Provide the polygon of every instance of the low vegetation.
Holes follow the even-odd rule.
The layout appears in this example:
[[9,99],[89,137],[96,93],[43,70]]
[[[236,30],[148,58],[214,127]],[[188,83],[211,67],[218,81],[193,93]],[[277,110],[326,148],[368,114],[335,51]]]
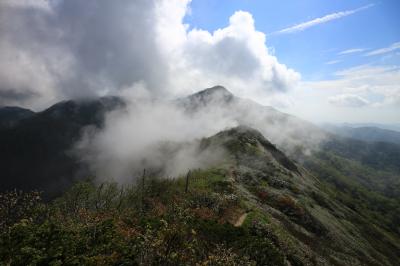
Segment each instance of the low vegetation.
[[312,161],[303,162],[308,170],[293,162],[255,131],[240,128],[218,134],[203,141],[204,146],[216,145],[226,147],[231,155],[220,165],[206,169],[194,169],[187,175],[169,179],[148,175],[137,178],[135,183],[121,185],[111,182],[98,184],[93,180],[78,182],[61,196],[51,201],[42,200],[40,192],[23,192],[13,191],[0,194],[0,265],[7,265],[275,265],[399,265],[400,235],[398,228],[399,198],[384,194],[385,190],[371,191],[367,185],[375,180],[377,172],[357,171],[357,162],[330,153],[316,154]]
[[1,195],[1,219],[0,262],[10,265],[284,265],[284,256],[270,237],[262,232],[268,229],[263,227],[263,223],[249,223],[242,227],[234,227],[233,223],[243,208],[242,203],[232,189],[221,191],[221,183],[225,179],[223,173],[217,170],[212,171],[195,171],[191,180],[190,190],[185,194],[185,178],[166,180],[147,177],[142,191],[142,184],[120,187],[113,183],[107,183],[96,185],[89,181],[78,183],[61,197],[50,203],[41,202],[39,193],[6,193]]

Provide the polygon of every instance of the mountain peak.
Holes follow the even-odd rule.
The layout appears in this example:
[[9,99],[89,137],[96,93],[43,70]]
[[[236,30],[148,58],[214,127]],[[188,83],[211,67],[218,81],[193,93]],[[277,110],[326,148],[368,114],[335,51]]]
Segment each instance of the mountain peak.
[[207,88],[191,95],[186,98],[181,100],[183,104],[193,110],[215,103],[222,104],[229,104],[236,98],[233,94],[224,87],[220,85],[209,88]]
[[224,87],[220,85],[217,85],[209,88],[207,88],[196,93],[193,95],[217,95],[215,94],[223,95],[229,97],[233,97],[233,94],[228,90]]
[[60,118],[68,116],[88,114],[86,115],[89,116],[92,114],[97,114],[102,113],[116,109],[125,106],[125,102],[121,98],[114,96],[107,96],[94,99],[90,99],[68,100],[59,102],[50,107],[42,112],[43,113],[50,116],[54,118]]
[[[243,154],[250,154],[253,156],[268,153],[282,166],[288,170],[293,172],[300,173],[298,168],[295,163],[290,160],[287,156],[274,145],[263,136],[262,133],[255,129],[248,126],[243,125],[239,125],[239,126],[222,131],[213,136],[214,140],[218,140],[223,142],[230,152],[235,153],[241,152]],[[263,156],[260,157],[264,158]]]

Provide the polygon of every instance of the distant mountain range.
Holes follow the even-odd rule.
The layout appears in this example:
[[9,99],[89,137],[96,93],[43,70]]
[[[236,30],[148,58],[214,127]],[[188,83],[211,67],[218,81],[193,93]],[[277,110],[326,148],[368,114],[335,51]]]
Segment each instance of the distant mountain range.
[[[313,259],[315,265],[398,265],[400,244],[400,149],[397,132],[373,128],[329,128],[330,133],[310,123],[272,108],[260,105],[254,102],[236,97],[225,88],[217,86],[174,101],[176,105],[190,115],[217,107],[240,125],[199,140],[199,153],[207,149],[223,149],[227,151],[225,159],[217,167],[226,174],[224,182],[231,182],[239,198],[254,212],[269,217],[271,225],[283,231],[276,236],[279,249],[293,265],[309,265]],[[75,183],[94,175],[89,167],[72,151],[75,143],[80,140],[86,127],[103,128],[106,114],[113,110],[124,110],[128,104],[119,97],[104,97],[98,99],[60,102],[41,112],[36,112],[16,107],[5,107],[0,109],[0,191],[19,189],[27,191],[36,189],[44,191],[45,198],[50,199],[61,195]],[[289,253],[289,243],[296,243]],[[291,258],[293,251],[297,254],[295,259]],[[171,154],[175,149],[167,149]]]
[[400,125],[399,123],[389,124],[371,123],[344,123],[342,124],[335,124],[333,125],[340,126],[351,127],[355,128],[364,127],[375,127],[388,130],[396,131],[400,132]]
[[[13,188],[28,189],[38,188],[57,194],[64,190],[75,180],[91,174],[83,162],[72,153],[73,146],[81,137],[84,129],[89,126],[102,128],[105,114],[113,110],[125,108],[126,104],[122,98],[114,97],[105,97],[97,99],[76,101],[64,101],[56,104],[41,112],[35,112],[17,107],[6,107],[0,108],[0,158],[2,162],[0,169],[3,177],[0,185],[0,189],[9,189]],[[318,150],[322,147],[328,147],[343,156],[353,158],[373,166],[400,169],[397,160],[390,161],[396,154],[398,147],[385,144],[368,143],[377,140],[398,143],[398,136],[396,132],[380,129],[367,128],[364,133],[362,129],[323,127],[336,134],[329,133],[308,122],[293,116],[280,112],[273,108],[260,105],[254,102],[236,97],[222,86],[216,86],[177,100],[176,104],[188,113],[192,113],[218,106],[228,116],[239,124],[257,129],[273,143],[294,159],[304,162],[311,150]],[[390,150],[388,158],[381,163],[382,155]],[[368,142],[362,142],[351,139],[356,139]]]
[[400,144],[400,131],[391,130],[387,129],[384,129],[380,127],[372,126],[358,126],[360,127],[345,126],[325,125],[324,128],[330,132],[344,137],[356,139],[369,142],[387,142],[391,143]]

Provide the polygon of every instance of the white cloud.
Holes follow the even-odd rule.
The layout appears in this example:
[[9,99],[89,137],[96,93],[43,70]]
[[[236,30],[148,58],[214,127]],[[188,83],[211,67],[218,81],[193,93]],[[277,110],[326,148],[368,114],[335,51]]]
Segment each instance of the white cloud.
[[344,55],[348,54],[359,53],[364,51],[367,49],[359,48],[352,48],[354,49],[350,49],[339,52],[338,55]]
[[371,56],[384,54],[400,49],[400,42],[396,42],[387,47],[375,50],[372,51],[365,54],[365,56]]
[[342,62],[342,60],[331,60],[333,61],[329,61],[324,64],[331,65],[336,64],[340,62]]
[[265,34],[256,30],[253,19],[250,13],[239,11],[231,16],[228,27],[211,32],[199,29],[188,30],[188,25],[183,24],[183,18],[188,13],[190,0],[120,0],[116,1],[74,0],[40,1],[40,5],[35,1],[27,0],[17,2],[9,0],[0,2],[0,104],[22,105],[33,108],[42,108],[56,101],[66,98],[88,97],[107,94],[114,94],[136,88],[135,84],[142,83],[153,96],[162,97],[169,97],[192,93],[196,90],[218,84],[224,85],[241,96],[252,96],[259,98],[278,91],[286,91],[300,79],[300,75],[279,62],[275,56],[271,55],[266,44]]
[[17,0],[19,1],[11,0],[2,0],[2,5],[6,6],[17,7],[26,7],[41,8],[45,10],[50,10],[49,1],[41,0],[43,1],[33,0]]
[[362,97],[358,95],[352,94],[343,94],[339,95],[333,96],[328,99],[331,104],[342,107],[361,107],[365,106],[369,104],[369,101]]
[[330,92],[335,95],[342,94],[355,94],[363,98],[373,98],[369,103],[371,107],[387,107],[391,106],[396,108],[400,106],[400,66],[382,66],[363,65],[336,72],[335,75],[337,78],[329,80],[325,80],[312,82],[305,82],[301,85],[304,87],[306,86],[316,90]]
[[[174,69],[176,74],[171,75],[175,81],[176,87],[183,87],[189,85],[190,88],[206,87],[216,84],[222,84],[226,86],[235,93],[239,95],[248,97],[254,95],[261,97],[275,91],[285,91],[291,87],[300,79],[300,75],[296,72],[279,63],[276,57],[270,55],[269,51],[265,44],[265,34],[255,29],[253,18],[249,12],[238,11],[233,14],[229,20],[229,25],[225,28],[218,29],[212,33],[204,30],[194,29],[186,33],[185,38],[185,42],[176,48],[169,61],[174,63]],[[184,76],[180,73],[186,73]]]
[[326,15],[322,17],[318,18],[305,22],[280,30],[276,32],[274,32],[278,34],[293,33],[297,32],[302,31],[308,28],[334,20],[351,15],[358,12],[369,8],[373,6],[374,6],[374,4],[370,4],[359,8],[351,10],[343,11],[338,12]]

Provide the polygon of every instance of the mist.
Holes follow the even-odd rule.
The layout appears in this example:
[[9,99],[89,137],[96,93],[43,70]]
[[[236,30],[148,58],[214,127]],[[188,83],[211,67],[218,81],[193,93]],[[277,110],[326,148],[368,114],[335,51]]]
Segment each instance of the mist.
[[108,95],[119,95],[128,103],[126,108],[108,113],[102,129],[86,128],[73,151],[101,179],[114,178],[121,181],[131,178],[134,173],[144,168],[157,169],[163,176],[176,176],[192,168],[209,166],[218,162],[225,157],[223,150],[200,150],[199,145],[200,140],[228,128],[244,124],[258,129],[270,140],[288,151],[296,150],[300,146],[311,146],[303,144],[310,136],[299,122],[249,100],[235,100],[234,104],[225,102],[219,95],[203,108],[193,112],[182,106],[176,100],[204,88],[222,84],[236,96],[260,101],[266,104],[274,101],[276,95],[283,95],[300,81],[300,74],[279,62],[267,44],[266,35],[258,30],[251,14],[244,11],[237,11],[230,17],[227,26],[211,32],[192,27],[184,22],[186,16],[190,16],[190,0],[119,0],[115,1],[97,0],[82,1],[78,0],[18,1],[4,0],[0,5],[0,105],[17,105],[40,110],[58,101],[66,99],[88,99]]
[[212,104],[193,113],[189,113],[187,109],[178,101],[154,99],[144,97],[139,99],[130,100],[126,98],[128,104],[126,108],[110,112],[106,117],[104,128],[99,130],[92,127],[86,129],[82,139],[78,142],[75,148],[80,158],[90,165],[92,171],[102,180],[110,178],[123,182],[128,181],[144,168],[149,169],[164,177],[173,177],[183,174],[191,169],[207,167],[217,164],[224,160],[226,154],[222,147],[218,148],[204,149],[199,146],[202,138],[211,136],[224,129],[230,128],[238,125],[237,121],[230,117],[220,98],[215,97]]
[[124,98],[127,103],[126,108],[116,110],[109,113],[106,117],[104,127],[100,129],[93,127],[86,128],[82,138],[75,146],[75,154],[88,165],[99,180],[106,180],[113,179],[122,183],[131,181],[139,176],[145,167],[147,171],[163,177],[175,177],[184,174],[191,169],[212,167],[228,161],[232,156],[222,146],[204,148],[201,144],[202,139],[210,137],[223,130],[242,125],[249,126],[258,130],[269,140],[290,155],[298,153],[308,154],[317,149],[319,144],[326,138],[326,134],[311,124],[291,116],[248,100],[236,97],[223,87],[219,86],[208,89],[206,95],[198,94],[187,97],[171,100],[154,99],[146,95]]

